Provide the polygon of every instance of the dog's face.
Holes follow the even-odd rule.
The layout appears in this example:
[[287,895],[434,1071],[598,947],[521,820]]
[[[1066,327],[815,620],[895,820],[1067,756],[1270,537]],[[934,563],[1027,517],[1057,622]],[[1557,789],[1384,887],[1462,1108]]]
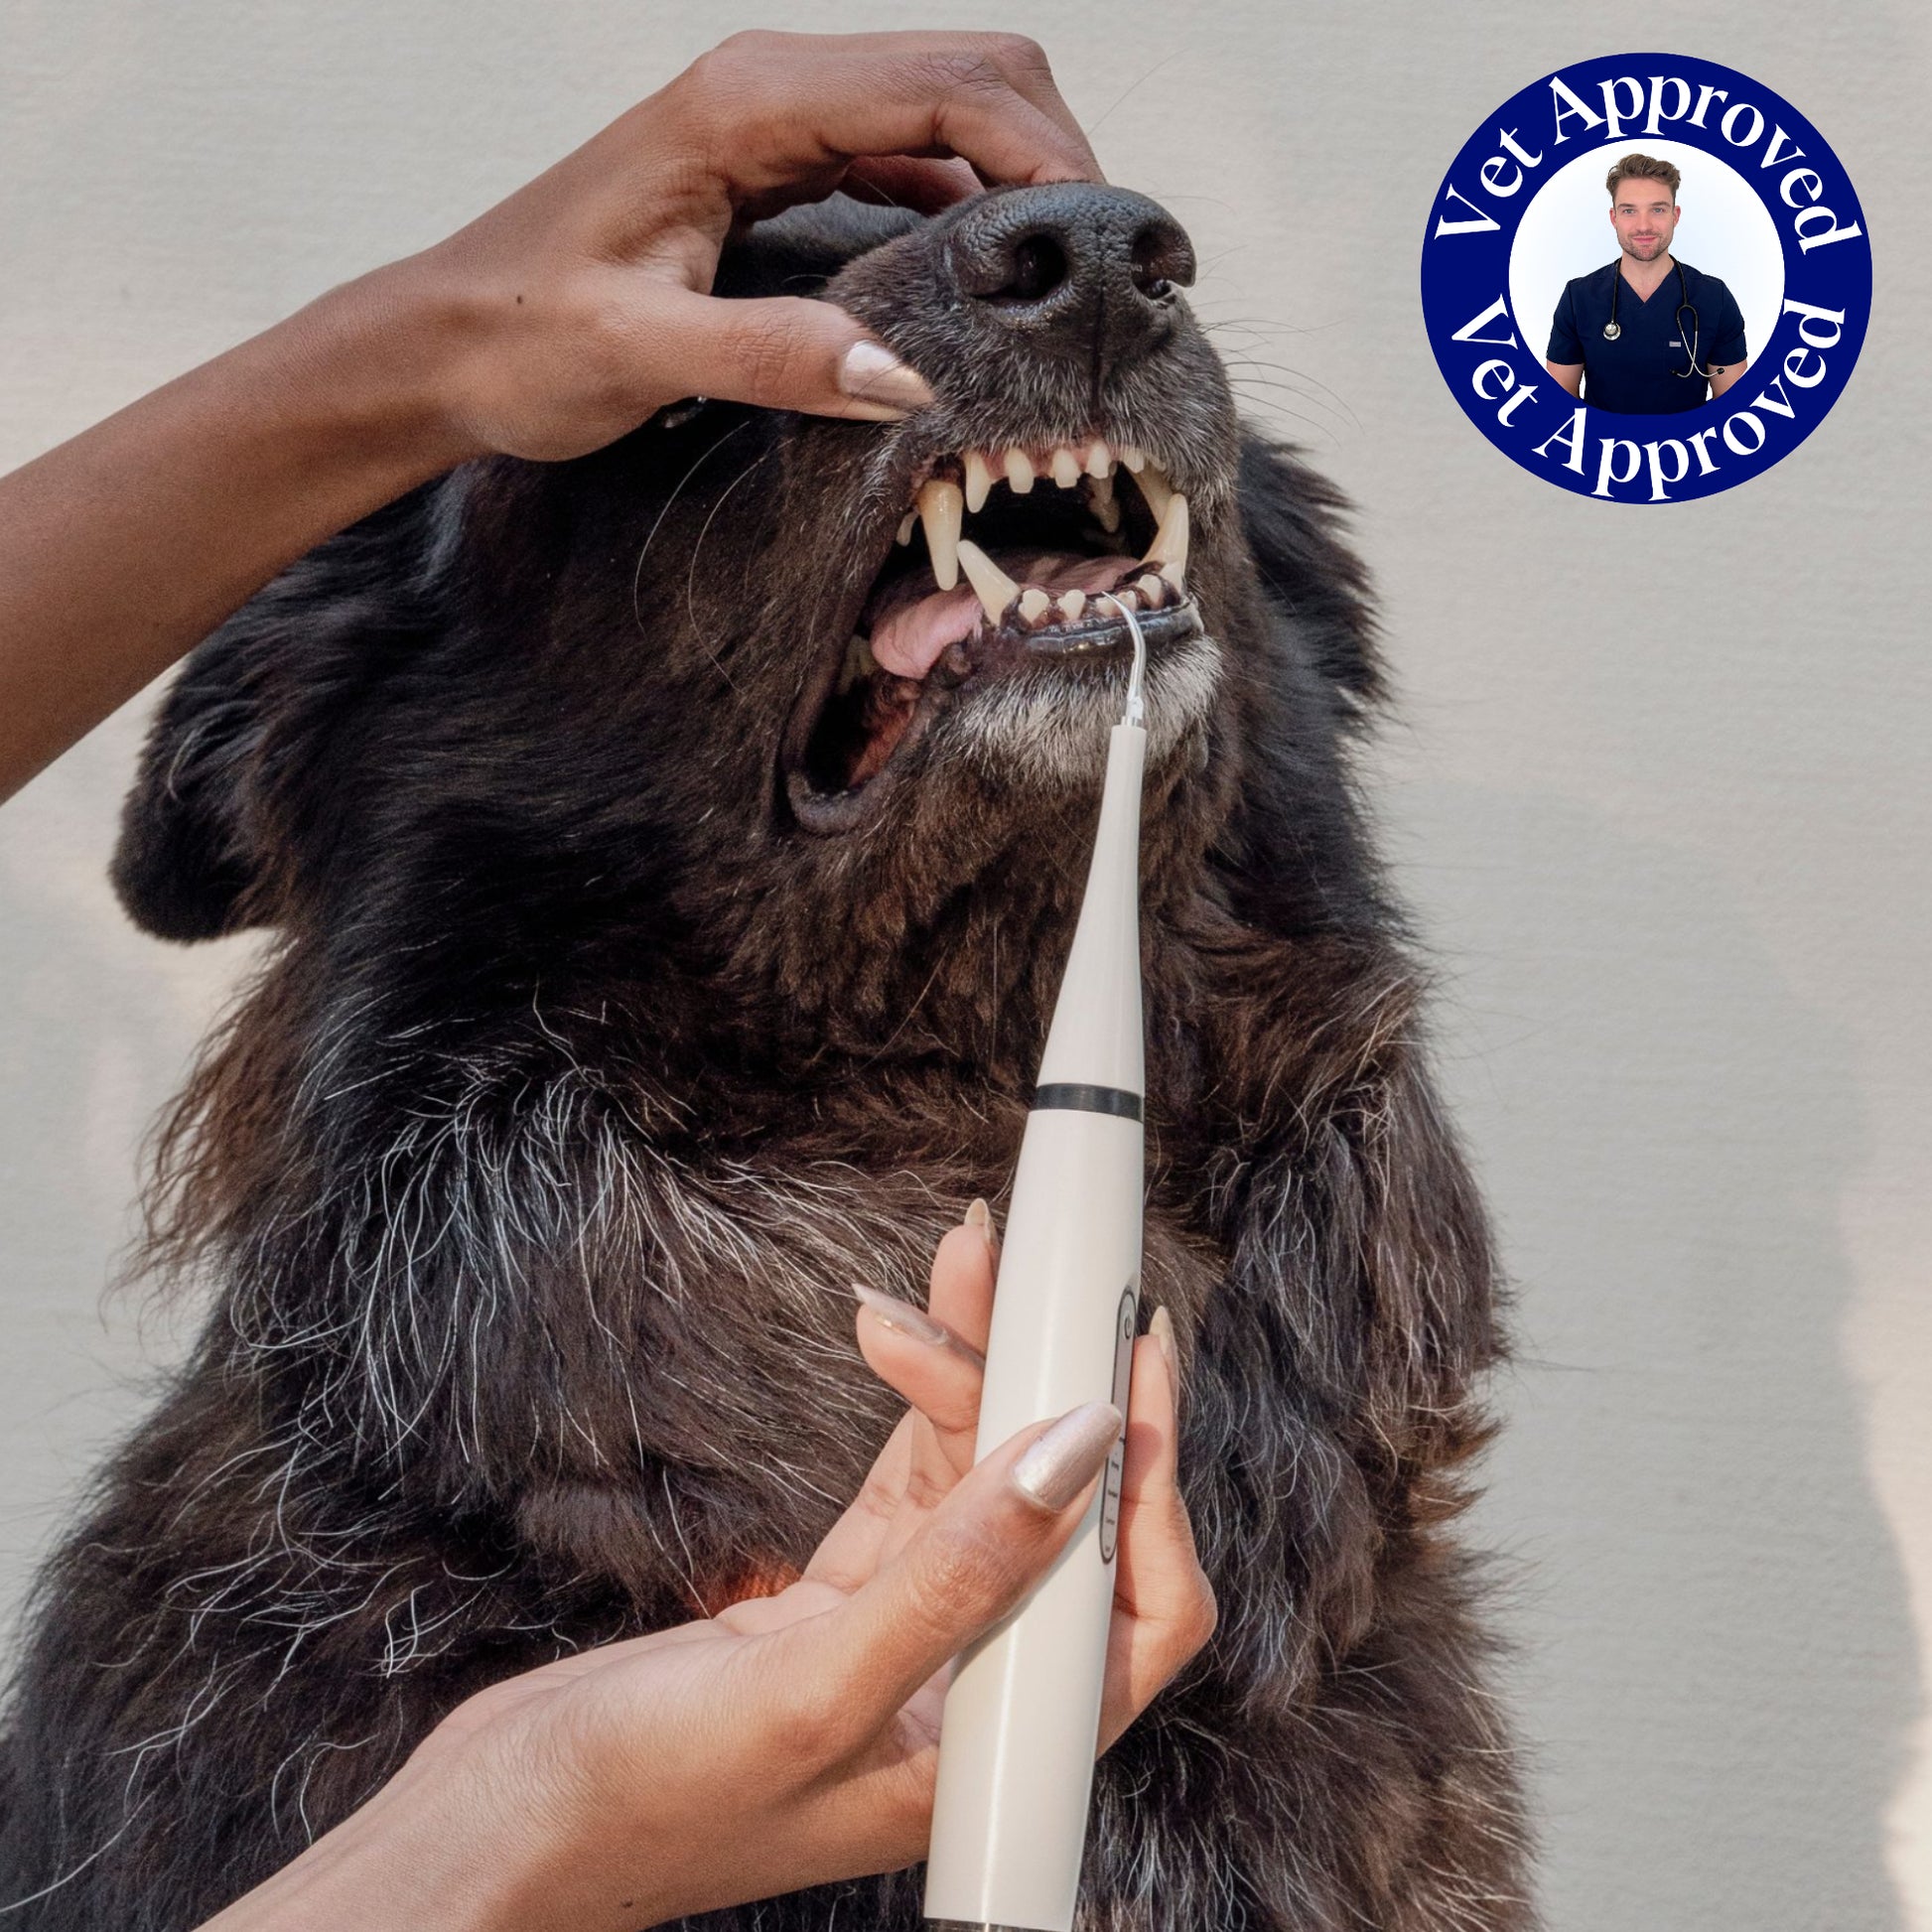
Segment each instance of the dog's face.
[[1199,894],[1209,873],[1318,909],[1355,877],[1348,837],[1334,749],[1350,705],[1373,686],[1356,569],[1328,532],[1329,493],[1279,453],[1242,434],[1223,366],[1177,291],[1194,273],[1187,237],[1155,203],[1108,188],[995,190],[929,220],[839,202],[764,224],[720,265],[721,295],[815,294],[843,305],[926,377],[938,399],[899,425],[848,423],[691,399],[576,464],[476,464],[323,547],[206,644],[170,699],[130,809],[116,879],[137,917],[174,937],[269,919],[330,945],[378,931],[391,961],[419,958],[445,1012],[675,976],[710,1051],[725,1037],[998,1057],[1033,1054],[1087,854],[1109,727],[1120,717],[1132,644],[1116,599],[1132,607],[1148,645],[1146,870],[1152,913]]

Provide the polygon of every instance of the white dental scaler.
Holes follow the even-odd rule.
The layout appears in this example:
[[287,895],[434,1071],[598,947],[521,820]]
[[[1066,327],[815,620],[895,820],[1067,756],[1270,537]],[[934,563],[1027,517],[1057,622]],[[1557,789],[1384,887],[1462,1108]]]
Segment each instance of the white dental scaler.
[[[1103,1399],[1126,1413],[1139,1299],[1144,1207],[1144,1034],[1139,945],[1139,841],[1146,734],[1142,724],[1146,645],[1132,610],[1112,598],[1135,643],[1124,722],[1112,728],[1098,827],[1085,891],[1022,1144],[1001,1257],[976,1438],[976,1459],[1029,1424]],[[944,1705],[923,1915],[966,1927],[1070,1932],[1084,1848],[1114,1589],[1125,1429],[1079,1528],[1026,1601],[959,1655]]]

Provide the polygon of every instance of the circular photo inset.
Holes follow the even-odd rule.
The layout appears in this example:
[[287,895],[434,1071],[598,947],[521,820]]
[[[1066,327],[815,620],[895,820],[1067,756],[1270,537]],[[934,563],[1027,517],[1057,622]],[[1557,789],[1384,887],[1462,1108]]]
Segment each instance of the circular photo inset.
[[1465,144],[1433,205],[1423,252],[1423,311],[1440,367],[1471,421],[1515,462],[1567,489],[1607,500],[1661,502],[1709,494],[1743,481],[1798,447],[1842,391],[1863,341],[1870,303],[1870,257],[1861,209],[1843,169],[1808,122],[1775,94],[1729,69],[1668,56],[1639,54],[1568,68],[1523,89]]

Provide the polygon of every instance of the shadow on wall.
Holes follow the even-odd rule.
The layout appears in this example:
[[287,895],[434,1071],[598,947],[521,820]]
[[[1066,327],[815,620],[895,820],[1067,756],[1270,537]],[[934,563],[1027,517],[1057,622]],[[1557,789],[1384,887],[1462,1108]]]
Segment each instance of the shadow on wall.
[[1518,1293],[1519,1371],[1496,1391],[1506,1421],[1475,1534],[1509,1554],[1516,1587],[1503,1614],[1522,1645],[1512,1699],[1533,1762],[1547,1920],[1562,1932],[1888,1932],[1904,1923],[1883,1858],[1885,1819],[1921,1697],[1901,1566],[1867,1481],[1861,1410],[1840,1339],[1854,1279],[1836,1230],[1840,1196],[1866,1155],[1851,1042],[1793,993],[1718,871],[1699,854],[1626,837],[1603,819],[1553,797],[1433,785],[1393,789],[1403,885],[1445,977],[1435,1008],[1446,1086],[1483,1176]]

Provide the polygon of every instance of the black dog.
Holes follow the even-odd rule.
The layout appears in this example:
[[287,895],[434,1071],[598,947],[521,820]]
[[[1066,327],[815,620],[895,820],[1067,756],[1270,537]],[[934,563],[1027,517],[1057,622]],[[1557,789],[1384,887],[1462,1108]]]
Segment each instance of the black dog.
[[[1511,1758],[1489,1695],[1469,1565],[1447,1534],[1485,1429],[1472,1384],[1498,1356],[1497,1287],[1480,1209],[1418,1060],[1415,984],[1351,806],[1346,750],[1379,690],[1362,571],[1336,535],[1334,493],[1237,421],[1224,371],[1174,287],[1193,278],[1187,238],[1155,204],[1106,188],[993,191],[926,222],[836,203],[768,224],[725,257],[720,293],[823,292],[861,318],[934,384],[937,404],[891,428],[688,402],[582,462],[473,464],[318,549],[198,649],[164,705],[129,805],[114,880],[137,920],[175,940],[270,924],[273,956],[170,1120],[153,1200],[154,1260],[210,1284],[214,1311],[172,1395],[103,1475],[93,1510],[44,1576],[0,1772],[0,1895],[22,1928],[196,1925],[358,1805],[457,1700],[562,1651],[691,1618],[798,1568],[855,1490],[897,1409],[852,1344],[851,1280],[917,1298],[939,1234],[1009,1179],[1087,856],[1106,731],[1125,684],[1124,625],[1073,594],[1135,584],[1151,648],[1144,881],[1150,1157],[1144,1306],[1173,1310],[1184,1376],[1182,1476],[1221,1621],[1213,1640],[1098,1765],[1082,1924],[1511,1932],[1529,1924]],[[791,1894],[757,1909],[766,1928],[917,1924],[918,1872]],[[921,484],[1004,476],[1012,447],[1047,473],[966,513],[980,600],[948,581],[947,491],[897,540]]]

